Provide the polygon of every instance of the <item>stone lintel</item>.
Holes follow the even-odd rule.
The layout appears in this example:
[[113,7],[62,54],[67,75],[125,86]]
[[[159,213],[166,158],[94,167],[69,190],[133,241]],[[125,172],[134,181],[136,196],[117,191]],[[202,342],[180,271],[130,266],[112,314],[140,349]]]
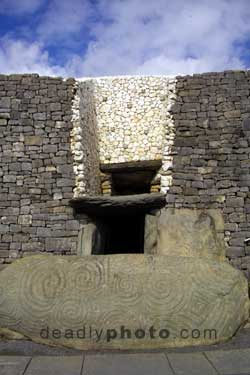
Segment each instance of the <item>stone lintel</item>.
[[100,170],[105,173],[125,172],[129,172],[143,170],[143,171],[147,170],[151,170],[155,171],[158,169],[162,166],[162,160],[160,159],[158,160],[150,160],[136,161],[117,163],[104,163],[100,164]]
[[82,197],[74,198],[70,201],[71,206],[78,212],[80,212],[88,214],[103,215],[130,214],[134,212],[138,214],[139,213],[149,212],[151,210],[155,209],[159,209],[165,206],[166,202],[165,194],[161,193],[153,193],[149,194],[141,194],[118,196],[86,196]]

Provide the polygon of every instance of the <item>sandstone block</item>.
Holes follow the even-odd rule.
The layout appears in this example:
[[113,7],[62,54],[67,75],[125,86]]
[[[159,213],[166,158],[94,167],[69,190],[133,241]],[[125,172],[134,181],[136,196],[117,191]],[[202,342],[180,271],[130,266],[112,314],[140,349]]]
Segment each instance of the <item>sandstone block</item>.
[[0,118],[0,126],[4,126],[7,125],[7,119]]
[[32,222],[32,215],[20,215],[18,218],[18,224],[25,225],[30,225]]
[[24,141],[26,145],[30,145],[31,146],[36,145],[40,145],[42,142],[42,137],[38,136],[25,136],[25,137]]
[[179,209],[169,208],[162,210],[158,220],[158,227],[157,254],[188,256],[199,256],[218,259],[224,259],[225,253],[224,243],[218,232],[222,232],[224,227],[224,222],[221,212],[217,210],[185,209],[187,208]]

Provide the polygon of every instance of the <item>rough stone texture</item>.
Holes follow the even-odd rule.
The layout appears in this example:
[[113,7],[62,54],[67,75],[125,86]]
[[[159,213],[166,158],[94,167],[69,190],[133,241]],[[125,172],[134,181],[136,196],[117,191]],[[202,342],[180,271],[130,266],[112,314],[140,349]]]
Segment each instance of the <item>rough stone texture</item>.
[[157,241],[157,254],[167,255],[182,256],[204,257],[225,260],[224,227],[223,217],[218,210],[180,209],[173,209],[169,208],[162,210],[157,221],[157,232],[158,236]]
[[[222,209],[225,224],[224,235],[227,257],[234,266],[240,269],[250,278],[250,223],[249,159],[250,115],[250,71],[228,71],[219,73],[205,73],[192,76],[166,77],[111,77],[85,79],[78,81],[27,75],[0,76],[0,189],[0,263],[7,263],[20,256],[36,251],[46,251],[68,253],[75,252],[79,227],[87,222],[86,217],[81,219],[74,217],[68,202],[74,189],[74,197],[100,194],[99,161],[106,165],[159,159],[163,163],[155,178],[160,182],[161,192],[166,193],[167,207],[198,209]],[[104,180],[102,190],[106,195],[111,193],[110,181]],[[67,220],[74,221],[74,229],[68,229]]]
[[121,213],[128,214],[133,213],[137,214],[141,212],[146,212],[155,209],[159,208],[164,207],[165,203],[165,198],[164,194],[160,193],[155,193],[149,194],[141,194],[118,196],[94,196],[78,198],[75,198],[70,201],[70,203],[77,211],[81,211],[91,214],[106,215],[115,213],[117,214]]
[[147,254],[157,254],[157,245],[158,235],[157,231],[158,227],[158,218],[156,215],[148,214],[146,215],[145,216],[145,221],[144,240],[144,253]]
[[213,208],[221,209],[223,213],[225,224],[224,238],[226,243],[226,254],[232,264],[243,271],[250,279],[250,242],[244,242],[250,237],[249,210],[250,205],[249,192],[249,138],[250,134],[248,128],[249,120],[250,98],[249,92],[250,86],[250,71],[226,71],[228,72],[199,74],[191,76],[176,77],[176,83],[175,92],[177,99],[170,109],[172,121],[174,125],[174,137],[170,152],[172,159],[172,165],[169,171],[170,181],[167,197],[168,206],[206,209]]
[[[225,222],[224,238],[226,246],[226,255],[234,266],[242,270],[250,279],[250,242],[244,241],[250,237],[249,218],[249,151],[250,121],[249,115],[250,95],[250,71],[227,71],[219,73],[205,73],[192,76],[164,77],[110,77],[86,79],[79,83],[85,90],[92,85],[91,93],[96,113],[90,109],[92,120],[96,125],[99,138],[99,156],[101,163],[107,164],[153,159],[162,159],[162,166],[156,177],[160,179],[160,190],[167,194],[167,205],[178,208],[184,207],[208,209],[217,208],[222,210]],[[110,185],[102,191],[110,195]],[[88,113],[88,107],[83,110]]]
[[92,83],[94,97],[96,109],[96,120],[99,137],[99,142],[100,160],[102,163],[123,162],[134,160],[148,160],[161,159],[164,135],[167,121],[167,101],[171,93],[171,86],[172,82],[169,77],[130,77],[108,77],[83,80],[80,84],[82,88]]
[[[0,76],[0,118],[6,119],[1,123],[0,140],[0,262],[8,263],[19,257],[36,252],[50,251],[67,254],[75,253],[79,224],[73,216],[73,210],[68,203],[69,199],[73,197],[74,180],[73,163],[70,147],[70,138],[72,110],[71,104],[75,82],[73,79],[64,80],[60,78],[41,77],[35,75],[20,75]],[[74,227],[69,228],[68,223],[75,223]]]
[[97,133],[96,112],[93,89],[94,90],[92,81],[88,81],[83,85],[78,82],[75,85],[75,94],[72,106],[73,113],[72,116],[72,121],[73,127],[71,133],[71,149],[73,156],[75,178],[74,195],[75,197],[87,195],[96,195],[100,193],[100,182],[99,159],[99,149]]
[[0,367],[1,375],[17,375],[24,374],[31,360],[31,357],[25,356],[2,356],[1,354],[0,361]]
[[85,225],[81,229],[79,233],[77,255],[81,256],[90,255],[93,253],[95,243],[95,239],[97,228],[95,224],[93,223],[89,223]]
[[[249,303],[246,278],[239,271],[233,268],[226,262],[218,262],[201,258],[134,255],[125,255],[78,257],[67,257],[43,255],[38,255],[19,260],[0,273],[0,327],[16,331],[38,342],[55,345],[63,345],[80,349],[91,348],[150,348],[206,344],[225,340],[231,337],[246,320],[249,313]],[[89,339],[89,328],[103,330],[99,342],[92,330],[93,337]],[[185,333],[199,332],[199,338],[181,338],[180,334],[183,329]],[[121,326],[131,330],[131,338],[121,338]],[[169,337],[161,338],[159,334],[162,329],[169,330]],[[145,337],[138,338],[135,334],[137,330],[145,330]],[[156,330],[151,339],[149,332],[151,325]],[[216,339],[215,334],[208,338],[208,330],[216,330]],[[76,332],[85,327],[85,339],[83,332]],[[56,329],[61,331],[52,333]]]
[[[99,190],[99,177],[96,173],[99,161],[103,164],[150,160],[161,160],[164,154],[164,160],[168,162],[171,158],[168,154],[168,149],[173,137],[171,117],[168,109],[175,98],[175,80],[168,77],[155,77],[151,76],[139,77],[118,77],[84,78],[78,81],[77,92],[74,102],[74,114],[73,118],[74,128],[72,135],[74,161],[76,177],[76,185],[74,191],[74,196],[89,195],[96,195]],[[161,181],[163,192],[166,184],[166,179]],[[99,137],[96,144],[95,137]],[[168,146],[164,145],[167,139]],[[156,177],[160,178],[160,174]]]

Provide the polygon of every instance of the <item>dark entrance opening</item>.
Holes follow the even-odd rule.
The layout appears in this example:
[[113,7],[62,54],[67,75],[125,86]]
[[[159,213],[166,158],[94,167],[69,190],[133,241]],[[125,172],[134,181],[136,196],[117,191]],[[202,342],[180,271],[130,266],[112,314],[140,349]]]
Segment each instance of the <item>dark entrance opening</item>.
[[161,166],[162,163],[161,160],[149,160],[145,161],[139,161],[119,163],[109,164],[101,164],[101,170],[104,174],[108,174],[111,178],[112,192],[112,196],[122,196],[140,194],[149,194],[151,190],[151,185],[153,181],[157,176],[157,172]]
[[144,253],[144,229],[145,215],[122,215],[118,216],[112,216],[105,219],[104,230],[104,237],[102,253],[105,254],[117,254],[140,253]]
[[151,194],[143,194],[123,196],[98,196],[75,198],[71,201],[71,205],[75,208],[75,212],[79,214],[83,213],[91,218],[91,222],[83,227],[79,240],[78,248],[83,249],[78,251],[86,255],[95,254],[117,254],[140,253],[144,253],[148,247],[149,235],[148,237],[149,229],[148,224],[144,229],[145,223],[146,215],[150,214],[154,215],[157,209],[164,207],[166,203],[166,198],[164,194],[160,193],[155,193]]
[[149,237],[148,221],[145,229],[145,215],[152,213],[165,206],[166,202],[165,194],[150,191],[157,181],[157,171],[161,165],[161,161],[157,160],[152,161],[132,162],[127,163],[105,164],[101,166],[102,173],[107,174],[109,183],[111,187],[110,191],[111,195],[107,194],[92,196],[86,196],[75,198],[70,201],[76,213],[82,213],[89,216],[91,222],[84,227],[81,233],[79,243],[80,252],[87,255],[94,254],[127,254],[144,253],[148,249]]
[[150,193],[150,184],[155,172],[149,171],[138,171],[134,172],[130,171],[125,173],[123,172],[112,173],[112,179],[113,195],[128,195],[137,194]]

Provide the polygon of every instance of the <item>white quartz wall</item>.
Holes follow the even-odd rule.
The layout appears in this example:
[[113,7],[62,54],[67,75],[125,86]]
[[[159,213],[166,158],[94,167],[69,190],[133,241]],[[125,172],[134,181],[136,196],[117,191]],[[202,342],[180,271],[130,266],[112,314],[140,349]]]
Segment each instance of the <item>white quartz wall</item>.
[[117,77],[86,78],[77,82],[76,93],[73,103],[73,128],[71,136],[71,147],[74,158],[74,169],[76,177],[76,182],[74,192],[75,196],[98,194],[100,192],[99,163],[117,163],[134,161],[157,160],[162,160],[163,164],[159,174],[161,182],[161,191],[166,192],[171,184],[171,170],[172,164],[171,147],[174,137],[174,128],[170,111],[176,99],[175,92],[176,79],[167,77],[150,76],[134,77]]
[[93,195],[100,194],[100,180],[99,163],[98,140],[96,125],[96,112],[93,93],[93,85],[90,80],[83,85],[79,85],[77,82],[75,89],[76,91],[72,105],[72,118],[73,128],[71,132],[71,150],[73,155],[74,165],[75,180],[74,197],[86,195]]
[[141,160],[148,160],[161,159],[164,140],[164,136],[167,125],[167,104],[169,93],[169,79],[166,77],[121,77],[99,78],[95,79],[94,84],[95,100],[98,132],[99,136],[99,141],[100,159],[101,163],[108,163],[125,162]]

